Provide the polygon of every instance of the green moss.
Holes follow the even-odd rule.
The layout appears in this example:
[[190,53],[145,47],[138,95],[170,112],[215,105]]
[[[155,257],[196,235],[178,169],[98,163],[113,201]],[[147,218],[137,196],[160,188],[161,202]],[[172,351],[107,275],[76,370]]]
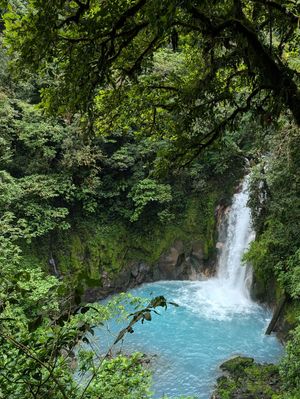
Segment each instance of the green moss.
[[256,364],[252,358],[242,357],[238,357],[229,360],[221,365],[221,369],[226,372],[226,376],[223,376],[218,379],[216,388],[215,397],[219,399],[229,399],[239,397],[260,399],[273,399],[275,395],[281,394],[281,382],[278,367],[272,364]]
[[225,371],[236,376],[240,375],[244,372],[246,367],[248,367],[252,366],[254,362],[254,358],[245,357],[237,356],[239,357],[232,358],[225,362],[220,366],[221,370]]
[[277,280],[276,282],[275,280],[275,295],[276,303],[279,303],[284,295],[284,291],[282,287]]
[[292,326],[294,326],[299,322],[300,312],[300,303],[295,301],[292,302],[288,303],[287,303],[285,307],[284,317],[287,322]]
[[[72,234],[70,237],[70,264],[73,271],[80,271],[82,268],[82,264],[84,261],[84,253],[85,251],[84,246],[80,238],[77,234]],[[62,269],[63,273],[67,270]]]
[[161,255],[177,240],[181,240],[187,248],[194,241],[202,241],[205,259],[209,259],[215,252],[216,233],[215,208],[221,195],[217,192],[212,192],[199,197],[191,197],[186,199],[185,206],[180,214],[176,215],[176,219],[163,224],[157,220],[151,220],[146,223],[140,221],[131,225],[117,220],[112,222],[103,217],[78,220],[69,231],[53,233],[51,237],[40,239],[24,250],[26,261],[42,262],[45,267],[51,269],[49,265],[49,259],[53,257],[60,273],[64,276],[64,280],[69,287],[76,287],[81,291],[86,287],[101,286],[104,274],[113,278],[125,267],[133,261],[142,261],[152,266],[156,263]]

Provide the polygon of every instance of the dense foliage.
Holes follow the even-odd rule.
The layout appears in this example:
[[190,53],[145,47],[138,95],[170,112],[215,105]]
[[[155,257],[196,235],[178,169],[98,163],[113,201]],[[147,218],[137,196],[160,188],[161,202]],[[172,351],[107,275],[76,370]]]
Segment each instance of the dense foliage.
[[93,118],[100,114],[100,120],[96,126],[105,132],[145,130],[151,136],[156,133],[166,139],[165,147],[171,143],[176,152],[171,158],[176,162],[179,154],[189,158],[194,156],[221,136],[225,130],[234,129],[243,122],[243,116],[249,110],[267,124],[275,119],[284,107],[290,109],[299,125],[300,94],[297,86],[299,67],[297,56],[299,5],[295,2],[224,0],[220,2],[174,1],[141,0],[136,2],[118,1],[118,7],[110,1],[100,6],[97,1],[25,2],[5,1],[6,44],[11,51],[18,52],[14,62],[22,73],[26,64],[42,77],[41,90],[44,105],[51,110],[62,113],[78,110],[88,113]]
[[277,367],[272,364],[263,364],[265,365],[256,364],[252,358],[242,357],[239,356],[231,359],[222,364],[220,367],[222,371],[226,372],[226,375],[219,378],[215,395],[215,399],[228,399],[242,397],[248,398],[252,397],[256,399],[270,399],[283,397],[281,395],[281,382]]
[[[299,152],[300,96],[299,87],[299,2],[291,0],[158,1],[150,0],[97,2],[93,0],[31,1],[1,0],[0,122],[0,397],[13,398],[121,399],[150,398],[150,377],[139,354],[130,356],[104,357],[82,345],[85,340],[88,348],[94,325],[104,324],[112,317],[126,315],[124,305],[117,299],[106,305],[76,306],[73,286],[57,271],[51,248],[60,232],[71,232],[81,223],[102,224],[111,227],[122,225],[125,233],[163,230],[163,225],[176,223],[187,208],[189,198],[196,195],[202,203],[215,202],[228,194],[246,164],[253,163],[251,208],[257,236],[247,256],[254,266],[257,280],[268,290],[272,281],[277,292],[273,299],[285,294],[293,310],[292,323],[295,328],[287,345],[287,353],[280,366],[280,373],[286,392],[278,391],[276,398],[297,398],[300,388],[299,366],[300,362],[299,343],[300,250],[299,231],[300,209]],[[37,247],[45,240],[51,241],[49,256],[52,276],[43,263],[29,261],[22,254],[34,243]],[[122,339],[136,321],[151,320],[151,310],[167,304],[162,301],[136,313],[131,324],[119,333]],[[128,298],[138,307],[141,302]],[[210,216],[204,215],[204,227]],[[218,198],[209,194],[218,191]],[[225,388],[223,398],[229,397]]]
[[[112,132],[108,135],[92,137],[87,134],[85,120],[78,115],[61,117],[47,116],[38,105],[39,89],[35,79],[29,77],[27,81],[12,80],[3,51],[3,61],[1,67],[1,106],[0,121],[1,131],[0,154],[1,175],[0,180],[1,190],[0,201],[1,215],[0,260],[1,264],[0,295],[0,343],[1,351],[0,396],[7,398],[67,398],[146,398],[150,397],[150,373],[144,366],[142,357],[137,353],[129,357],[101,358],[95,349],[92,339],[93,326],[105,324],[111,317],[126,317],[124,306],[119,299],[105,306],[94,305],[89,307],[76,306],[75,287],[70,286],[70,280],[57,269],[51,250],[55,245],[55,236],[61,231],[68,231],[82,220],[98,221],[103,224],[118,221],[127,224],[128,229],[142,229],[143,224],[163,226],[166,222],[171,221],[184,209],[192,192],[203,197],[203,202],[209,190],[231,171],[234,182],[244,161],[239,147],[230,142],[224,146],[220,153],[195,163],[189,171],[175,171],[169,174],[153,173],[160,148],[164,146],[163,140],[134,135],[133,132]],[[34,242],[37,247],[43,240],[48,241],[50,236],[51,242],[49,255],[50,264],[23,255]],[[91,347],[82,347],[82,341],[91,341]],[[145,311],[143,318],[149,321],[149,310]],[[82,377],[79,384],[77,373]],[[114,237],[108,234],[108,240]]]
[[281,295],[287,296],[288,306],[287,317],[290,324],[296,327],[286,348],[287,352],[281,366],[282,377],[286,384],[294,392],[299,392],[299,330],[300,266],[299,250],[300,246],[299,236],[300,206],[300,191],[299,170],[300,166],[299,149],[299,129],[290,121],[283,118],[279,131],[270,140],[268,144],[269,152],[255,168],[252,178],[252,184],[253,188],[251,201],[256,229],[258,234],[247,255],[247,259],[252,263],[256,271],[256,275],[264,287],[270,287],[270,283],[276,281],[277,289],[277,301]]

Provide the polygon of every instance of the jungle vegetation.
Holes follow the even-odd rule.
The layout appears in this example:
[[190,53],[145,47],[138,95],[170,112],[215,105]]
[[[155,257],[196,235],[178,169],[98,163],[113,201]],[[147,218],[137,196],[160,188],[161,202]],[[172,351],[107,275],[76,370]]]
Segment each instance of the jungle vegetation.
[[127,316],[122,300],[138,306],[136,321],[149,321],[154,308],[168,306],[165,299],[148,305],[126,295],[105,305],[80,303],[75,297],[70,280],[51,275],[42,262],[30,262],[22,255],[32,243],[39,243],[62,232],[70,232],[80,223],[122,224],[126,230],[143,232],[170,222],[185,210],[191,195],[197,195],[204,203],[222,185],[227,195],[250,162],[253,166],[251,206],[257,237],[246,256],[267,291],[269,281],[274,281],[277,288],[275,300],[284,294],[291,305],[289,320],[293,328],[286,346],[287,351],[279,367],[283,389],[276,398],[293,399],[300,397],[300,325],[299,321],[300,271],[300,183],[299,176],[300,160],[299,19],[300,5],[298,0],[222,0],[216,1],[132,0],[9,0],[1,1],[0,120],[0,398],[107,399],[151,398],[150,377],[139,355],[98,358],[93,350],[81,350],[75,369],[84,378],[81,385],[74,376],[73,352],[77,345],[93,333],[93,326],[103,324],[110,318]]

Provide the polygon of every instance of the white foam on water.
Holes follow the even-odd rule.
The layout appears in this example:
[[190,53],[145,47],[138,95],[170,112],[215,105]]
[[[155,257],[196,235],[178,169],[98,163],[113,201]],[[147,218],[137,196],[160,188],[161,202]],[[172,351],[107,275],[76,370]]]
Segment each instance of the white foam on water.
[[[247,206],[248,196],[248,177],[246,177],[239,192],[234,195],[232,205],[227,215],[226,223],[221,226],[223,234],[219,234],[222,243],[218,261],[216,276],[204,281],[163,281],[145,284],[132,290],[133,295],[146,298],[164,295],[168,300],[178,303],[179,307],[169,307],[166,315],[161,310],[160,315],[153,314],[153,320],[149,323],[135,325],[135,333],[126,335],[123,348],[129,353],[136,351],[155,355],[155,364],[153,364],[153,380],[154,398],[161,398],[165,393],[170,397],[177,397],[181,395],[193,395],[200,399],[208,399],[211,395],[216,379],[219,374],[219,365],[230,357],[238,355],[252,356],[258,361],[277,361],[282,353],[282,348],[275,336],[266,336],[264,333],[270,314],[269,310],[253,302],[250,296],[252,273],[251,267],[243,265],[242,258],[254,236],[251,226],[250,210]],[[101,329],[95,333],[101,343]],[[117,333],[121,328],[116,324],[113,328]]]
[[244,180],[240,192],[236,193],[233,198],[233,202],[228,217],[228,225],[226,239],[219,258],[217,278],[224,283],[222,285],[239,292],[239,298],[249,299],[249,306],[251,303],[250,290],[252,279],[252,271],[250,265],[242,265],[242,257],[248,248],[250,243],[255,237],[254,231],[251,227],[251,213],[247,204],[249,197],[248,187],[249,177],[247,176]]
[[202,318],[204,317],[208,319],[225,320],[230,318],[237,313],[243,313],[247,314],[257,311],[258,305],[251,301],[249,298],[245,297],[238,287],[230,287],[223,283],[222,279],[217,278],[213,278],[206,281],[202,281],[186,284],[178,290],[178,296],[174,299],[181,307],[185,307],[195,314],[197,314]]
[[227,221],[226,238],[218,259],[217,276],[206,281],[193,282],[184,286],[179,290],[177,300],[179,305],[184,306],[194,313],[202,317],[209,319],[224,320],[232,317],[234,314],[241,313],[249,314],[257,310],[258,305],[251,300],[250,294],[250,290],[252,279],[252,268],[248,265],[243,265],[242,258],[250,243],[255,237],[254,233],[251,227],[251,217],[250,210],[247,206],[249,196],[248,187],[248,175],[242,183],[241,190],[234,195],[232,205],[229,212]]

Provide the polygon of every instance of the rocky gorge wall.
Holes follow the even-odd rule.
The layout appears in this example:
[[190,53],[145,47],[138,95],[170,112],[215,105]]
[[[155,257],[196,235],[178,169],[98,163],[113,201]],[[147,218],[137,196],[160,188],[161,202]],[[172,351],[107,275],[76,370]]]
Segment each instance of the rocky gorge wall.
[[162,280],[189,279],[194,280],[208,277],[214,274],[217,249],[218,227],[218,221],[221,216],[223,207],[219,205],[221,196],[219,192],[215,192],[206,197],[200,198],[192,197],[188,199],[186,209],[172,221],[162,224],[154,223],[137,227],[132,227],[116,221],[111,222],[92,219],[79,221],[69,230],[65,232],[56,232],[45,238],[37,240],[28,247],[24,248],[24,261],[30,263],[42,263],[44,268],[59,278],[67,291],[74,289],[76,301],[92,302],[115,292],[124,291],[141,283]]
[[[154,224],[141,228],[131,228],[120,222],[110,222],[92,219],[77,222],[69,231],[55,234],[35,242],[30,247],[24,248],[24,258],[26,262],[43,264],[45,269],[60,278],[66,289],[74,292],[76,302],[92,302],[105,297],[110,294],[127,290],[144,282],[185,279],[195,280],[212,276],[215,272],[218,251],[224,245],[226,229],[226,217],[231,196],[223,197],[218,191],[205,198],[190,198],[185,211],[175,219],[163,225]],[[236,397],[233,389],[236,385],[233,376],[230,380],[221,379],[213,399],[234,397],[241,399],[252,397],[238,387]],[[276,302],[276,286],[259,285],[260,279],[254,276],[253,297],[275,306]],[[293,311],[284,315],[276,328],[290,330],[288,318],[293,319]],[[253,364],[253,372],[261,371],[260,365]],[[269,385],[267,375],[265,385]],[[263,395],[254,397],[269,398]]]
[[214,274],[215,270],[215,258],[206,258],[204,254],[204,244],[201,240],[196,241],[186,242],[177,238],[168,249],[162,253],[157,261],[152,265],[143,261],[134,261],[130,263],[117,274],[111,278],[107,272],[102,273],[102,287],[89,287],[85,289],[83,296],[84,302],[90,302],[116,292],[125,291],[138,285],[145,282],[152,282],[162,280],[196,280],[208,277]]
[[[227,189],[227,195],[217,190],[202,198],[194,197],[189,198],[185,210],[173,220],[162,225],[156,223],[143,226],[134,227],[118,222],[103,221],[99,219],[79,220],[67,232],[55,232],[36,241],[24,249],[24,261],[30,264],[38,263],[61,280],[68,294],[73,291],[76,302],[92,302],[117,292],[125,291],[142,283],[163,280],[194,280],[203,279],[215,275],[218,252],[223,248],[226,237],[228,212],[232,193],[239,187],[232,185],[231,192]],[[274,281],[265,282],[254,273],[252,288],[252,299],[268,304],[274,309],[282,296]],[[294,307],[288,303],[275,329],[283,338],[294,324]]]

